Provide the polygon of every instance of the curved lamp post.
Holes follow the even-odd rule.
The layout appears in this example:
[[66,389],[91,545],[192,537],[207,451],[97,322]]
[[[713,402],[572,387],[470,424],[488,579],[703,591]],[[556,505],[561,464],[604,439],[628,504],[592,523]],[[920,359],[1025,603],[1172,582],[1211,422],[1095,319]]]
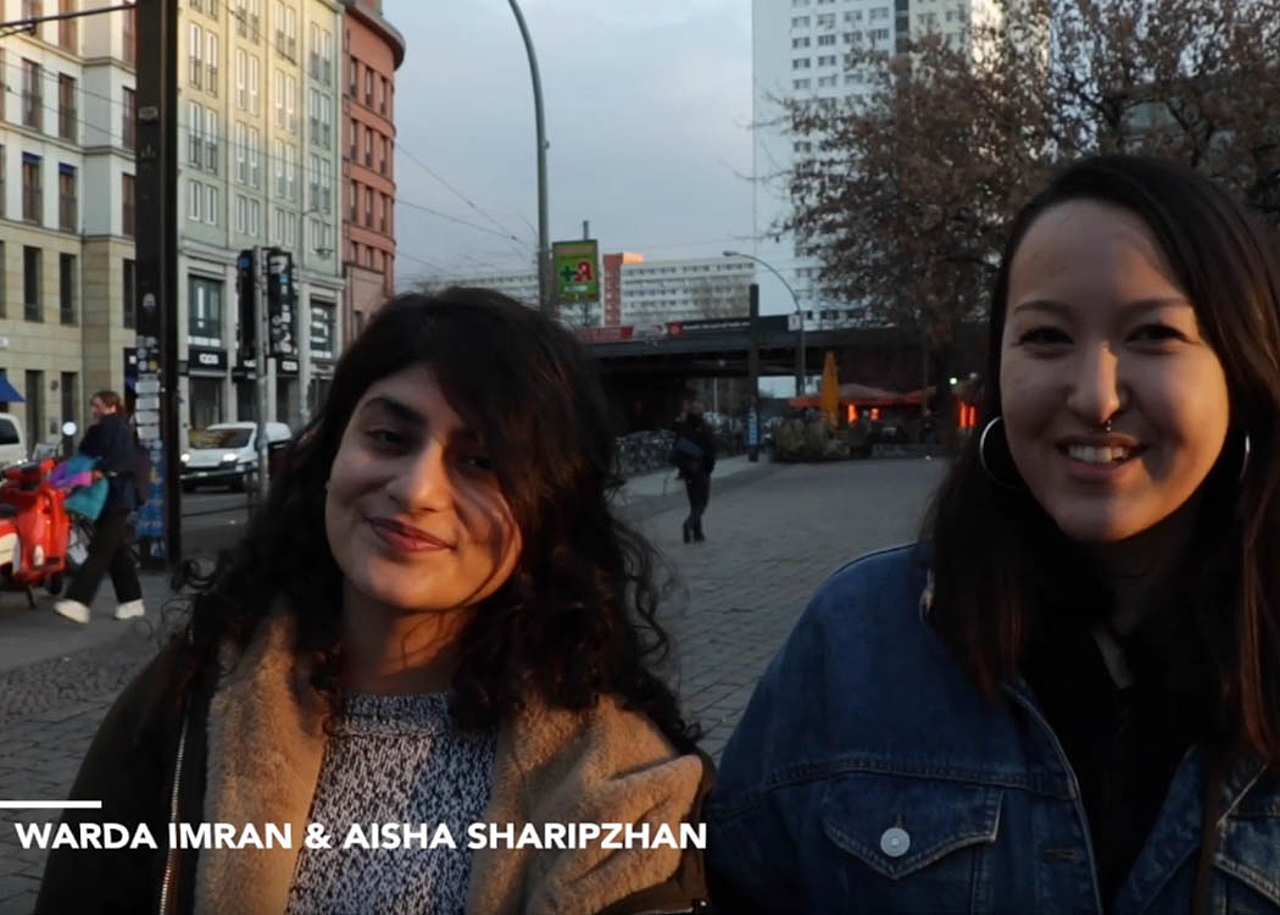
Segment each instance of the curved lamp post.
[[768,270],[779,279],[792,297],[798,321],[798,345],[795,384],[797,397],[805,396],[804,383],[807,365],[805,347],[805,323],[804,314],[795,291],[782,274],[767,262],[756,256],[736,251],[726,250],[721,253],[726,257],[740,257],[748,259],[760,264]]
[[548,280],[550,252],[548,233],[548,204],[547,199],[545,123],[540,78],[533,43],[517,0],[508,0],[518,24],[526,49],[530,67],[534,95],[537,151],[538,233],[538,277],[540,310],[549,316],[553,310]]

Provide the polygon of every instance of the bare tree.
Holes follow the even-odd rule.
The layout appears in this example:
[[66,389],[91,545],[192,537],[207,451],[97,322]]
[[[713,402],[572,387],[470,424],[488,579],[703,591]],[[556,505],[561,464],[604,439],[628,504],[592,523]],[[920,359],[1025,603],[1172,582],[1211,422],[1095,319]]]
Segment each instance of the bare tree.
[[958,325],[982,315],[1011,216],[1061,163],[1084,154],[1109,151],[1141,152],[1176,158],[1227,183],[1276,227],[1280,220],[1280,0],[1001,0],[992,17],[968,24],[964,42],[954,47],[937,34],[925,34],[894,57],[874,48],[857,48],[846,57],[846,67],[874,73],[872,92],[838,101],[797,100],[785,104],[790,132],[808,139],[813,153],[797,161],[789,176],[794,211],[782,227],[818,253],[823,290],[833,298],[864,304],[869,320],[912,329],[934,353],[935,380],[950,375],[948,354]]

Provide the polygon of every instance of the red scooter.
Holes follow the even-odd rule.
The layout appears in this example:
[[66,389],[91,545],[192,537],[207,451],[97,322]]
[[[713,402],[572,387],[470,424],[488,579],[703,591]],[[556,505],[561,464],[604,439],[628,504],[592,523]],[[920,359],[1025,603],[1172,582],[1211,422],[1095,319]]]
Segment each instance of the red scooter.
[[0,486],[0,587],[10,590],[24,590],[33,609],[36,605],[34,587],[41,586],[52,595],[60,595],[66,579],[68,546],[71,530],[71,521],[63,505],[68,493],[51,485],[49,475],[57,463],[53,458],[16,465],[2,471],[3,482]]

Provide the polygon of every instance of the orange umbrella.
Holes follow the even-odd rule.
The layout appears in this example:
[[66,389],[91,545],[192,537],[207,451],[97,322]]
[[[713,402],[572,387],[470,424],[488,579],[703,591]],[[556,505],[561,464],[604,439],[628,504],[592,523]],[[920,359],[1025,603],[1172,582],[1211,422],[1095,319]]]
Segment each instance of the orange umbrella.
[[829,351],[825,355],[824,367],[819,392],[819,398],[820,412],[833,430],[838,424],[838,411],[840,399],[840,394],[835,356],[833,352]]

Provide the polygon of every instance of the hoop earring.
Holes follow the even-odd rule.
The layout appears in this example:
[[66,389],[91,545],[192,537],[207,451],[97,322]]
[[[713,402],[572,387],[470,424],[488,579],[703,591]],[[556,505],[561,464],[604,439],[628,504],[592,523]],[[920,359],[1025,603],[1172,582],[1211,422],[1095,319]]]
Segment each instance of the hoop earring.
[[978,445],[978,454],[980,465],[990,480],[997,485],[1009,489],[1021,489],[1021,486],[1001,479],[993,472],[985,456],[985,448],[988,436],[997,423],[1002,422],[1002,416],[996,415],[983,428]]
[[1240,485],[1243,481],[1248,468],[1251,454],[1251,443],[1249,433],[1246,432],[1243,442],[1243,460],[1237,480],[1237,485]]

